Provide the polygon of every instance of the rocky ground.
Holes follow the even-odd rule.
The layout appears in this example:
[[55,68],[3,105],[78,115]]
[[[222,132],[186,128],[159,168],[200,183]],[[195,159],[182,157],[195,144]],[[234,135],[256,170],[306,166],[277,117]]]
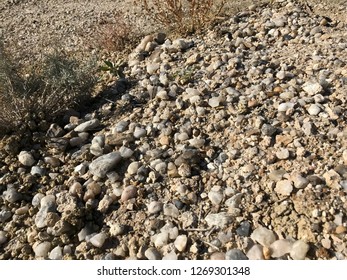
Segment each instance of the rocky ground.
[[[271,5],[252,5],[230,17],[201,35],[173,39],[162,33],[146,36],[128,57],[124,72],[126,77],[110,86],[90,112],[69,112],[62,124],[51,124],[47,131],[41,123],[33,125],[33,131],[25,138],[15,134],[4,137],[0,144],[0,259],[342,259],[346,259],[347,157],[346,99],[347,83],[347,24],[340,18],[324,17],[294,1],[276,1]],[[337,11],[346,15],[347,6],[342,4]]]

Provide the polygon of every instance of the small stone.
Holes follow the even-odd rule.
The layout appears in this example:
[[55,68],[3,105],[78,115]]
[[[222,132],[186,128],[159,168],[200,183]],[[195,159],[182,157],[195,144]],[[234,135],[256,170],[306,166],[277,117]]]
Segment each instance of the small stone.
[[6,233],[5,231],[0,231],[0,245],[1,245],[7,242],[7,238]]
[[211,260],[225,260],[226,256],[225,253],[221,252],[215,252],[211,254],[210,259]]
[[156,248],[160,248],[168,244],[169,238],[169,234],[166,232],[162,232],[154,236],[153,237],[154,244]]
[[141,163],[141,162],[136,161],[131,163],[130,163],[127,169],[127,171],[130,175],[134,175],[137,174],[138,171],[142,164]]
[[223,228],[227,226],[231,221],[231,217],[228,213],[222,212],[214,214],[215,213],[212,213],[208,214],[205,218],[205,220],[207,223],[209,227],[216,226],[222,229]]
[[331,247],[331,243],[332,243],[330,239],[328,238],[323,238],[321,242],[323,247],[327,249],[330,249]]
[[270,230],[264,227],[257,227],[259,228],[255,229],[251,235],[251,237],[252,239],[260,244],[265,247],[269,247],[276,239],[276,237],[274,233]]
[[123,201],[123,202],[128,200],[132,198],[135,198],[137,195],[137,187],[133,186],[127,186],[123,191],[121,197],[121,201]]
[[305,135],[308,136],[309,136],[315,133],[316,129],[314,124],[310,122],[304,122],[302,126],[302,129]]
[[249,236],[251,228],[251,225],[249,221],[245,221],[241,222],[239,227],[236,230],[237,235],[242,236]]
[[62,248],[59,246],[58,246],[54,248],[49,254],[48,258],[52,260],[61,260],[63,259]]
[[309,245],[304,242],[305,241],[299,240],[295,242],[294,242],[290,251],[290,255],[292,259],[297,260],[304,260],[309,249]]
[[291,178],[292,182],[293,180],[294,186],[295,188],[300,189],[304,188],[308,185],[309,181],[309,180],[305,178],[298,173],[293,173],[290,178]]
[[159,252],[156,248],[152,247],[148,248],[145,252],[145,257],[149,260],[160,260],[161,258],[161,256]]
[[186,235],[179,235],[178,237],[177,235],[176,241],[175,239],[174,245],[177,250],[181,252],[184,252],[186,248],[188,239]]
[[276,192],[277,193],[283,196],[289,196],[293,190],[292,182],[288,180],[280,180],[282,181],[278,181],[276,184],[275,190]]
[[156,73],[156,71],[160,68],[160,64],[158,63],[150,63],[152,64],[148,64],[146,68],[148,74],[152,75],[152,74]]
[[276,127],[273,126],[268,124],[263,124],[262,128],[261,129],[262,134],[267,136],[271,136],[274,135],[277,130]]
[[276,152],[276,157],[281,160],[286,159],[290,158],[289,157],[289,153],[288,149],[282,148],[280,150]]
[[149,214],[156,214],[162,211],[163,207],[163,203],[161,202],[156,201],[152,201],[148,206],[148,210]]
[[53,167],[59,167],[61,163],[59,159],[55,157],[45,157],[44,160],[45,163],[48,164]]
[[173,251],[171,251],[171,252],[165,255],[162,259],[163,260],[177,260],[178,258],[177,254]]
[[197,148],[201,148],[205,143],[205,139],[198,138],[194,138],[194,139],[189,140],[189,144],[194,147]]
[[94,160],[89,166],[89,170],[91,174],[98,177],[103,178],[105,177],[107,172],[111,171],[121,160],[121,156],[119,152],[111,152],[111,153],[101,156]]
[[249,260],[263,260],[265,259],[263,253],[263,249],[262,245],[258,244],[254,244],[247,253],[246,256],[247,256]]
[[164,204],[163,211],[165,216],[174,217],[174,218],[178,217],[179,213],[179,211],[175,205],[171,203],[166,203],[168,204]]
[[133,155],[134,151],[131,149],[127,147],[123,146],[122,145],[119,150],[121,157],[126,159],[129,158]]
[[213,97],[209,99],[208,104],[211,106],[209,107],[215,108],[219,106],[220,106],[221,101],[221,97]]
[[133,134],[135,138],[139,139],[140,138],[144,137],[147,133],[145,129],[140,127],[136,127]]
[[336,234],[342,234],[346,232],[347,232],[347,228],[344,226],[340,225],[338,226],[337,226],[335,230]]
[[213,205],[219,205],[223,199],[223,193],[220,191],[211,191],[208,193],[208,197]]
[[129,121],[123,121],[125,120],[118,122],[115,127],[115,131],[118,133],[122,133],[123,132],[127,130],[125,129],[127,129],[129,125]]
[[183,51],[189,48],[191,43],[187,41],[184,39],[179,38],[179,39],[174,40],[172,43],[172,45],[173,47]]
[[248,258],[241,250],[237,249],[232,249],[228,251],[227,251],[225,255],[225,259],[228,260],[248,260]]
[[99,233],[95,235],[91,238],[90,238],[89,242],[94,246],[98,248],[101,248],[104,244],[107,238],[107,235],[104,233]]
[[14,203],[22,198],[22,196],[13,185],[8,185],[7,190],[3,192],[3,198],[7,201],[11,203]]
[[302,86],[303,90],[311,96],[313,96],[317,94],[319,94],[323,92],[323,88],[319,83],[315,82],[307,82]]
[[32,154],[26,151],[21,151],[19,155],[18,154],[18,159],[21,164],[25,166],[33,166],[35,162],[35,160],[32,155]]
[[46,241],[44,242],[43,242],[34,247],[33,250],[35,254],[35,257],[39,257],[46,258],[48,255],[49,249],[50,251],[51,246],[50,242]]
[[284,174],[286,174],[286,171],[282,169],[277,169],[279,170],[274,170],[269,173],[269,176],[270,180],[277,182],[281,180],[282,179]]
[[309,108],[307,110],[309,114],[315,116],[319,114],[321,110],[319,106],[315,104],[311,104]]
[[33,175],[43,176],[45,174],[45,170],[42,168],[38,166],[32,166],[30,174],[31,173]]
[[294,103],[288,102],[284,103],[279,104],[278,108],[277,108],[279,112],[285,112],[290,109],[293,109],[294,107]]
[[92,119],[92,120],[82,123],[76,127],[75,127],[74,131],[79,132],[84,132],[91,131],[96,129],[101,125],[99,120],[97,119]]
[[271,256],[274,258],[278,258],[283,256],[286,254],[290,253],[292,247],[292,243],[289,240],[283,239],[279,240],[277,240],[273,242],[270,246]]

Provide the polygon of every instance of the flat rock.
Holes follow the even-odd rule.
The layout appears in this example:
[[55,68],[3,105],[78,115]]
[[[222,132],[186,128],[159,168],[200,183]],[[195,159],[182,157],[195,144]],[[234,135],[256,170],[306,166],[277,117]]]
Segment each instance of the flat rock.
[[111,152],[111,153],[101,156],[96,159],[89,165],[89,169],[90,173],[97,177],[104,178],[108,172],[115,168],[122,158],[119,152]]

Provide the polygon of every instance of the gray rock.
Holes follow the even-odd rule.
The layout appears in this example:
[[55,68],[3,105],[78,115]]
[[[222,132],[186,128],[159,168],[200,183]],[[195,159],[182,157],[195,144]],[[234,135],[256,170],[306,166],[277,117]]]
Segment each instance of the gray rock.
[[152,201],[148,206],[148,213],[151,214],[156,214],[162,211],[163,209],[163,203],[158,201]]
[[283,196],[289,196],[293,190],[293,186],[291,181],[287,180],[281,180],[276,183],[275,192]]
[[174,242],[174,245],[176,249],[180,252],[184,252],[186,250],[186,246],[187,246],[188,239],[186,235],[179,235]]
[[292,182],[293,180],[294,186],[295,188],[300,189],[304,188],[308,185],[309,181],[309,180],[305,178],[298,173],[293,173],[290,178],[291,178]]
[[145,252],[145,257],[149,260],[160,260],[162,258],[159,252],[156,248],[152,247],[148,248]]
[[0,223],[3,223],[9,220],[12,216],[12,215],[11,211],[5,210],[1,210],[0,213]]
[[115,127],[115,131],[118,133],[120,133],[126,131],[126,129],[127,129],[129,125],[129,121],[123,121],[125,120],[118,122]]
[[278,258],[283,256],[291,251],[292,246],[292,242],[288,240],[284,239],[280,239],[282,240],[277,240],[273,242],[270,246],[271,256],[274,258]]
[[175,205],[171,203],[166,203],[168,204],[164,204],[163,211],[165,216],[174,217],[174,218],[178,217],[179,213],[179,211]]
[[3,192],[3,198],[7,201],[11,203],[13,203],[21,199],[22,197],[22,196],[16,189],[13,185],[8,185],[7,188],[7,190]]
[[137,187],[133,186],[127,186],[123,191],[121,197],[121,201],[123,201],[123,202],[128,200],[132,198],[135,198],[137,195]]
[[76,127],[75,127],[74,131],[79,132],[85,132],[94,130],[100,127],[100,121],[97,119],[93,119],[82,123]]
[[35,257],[39,257],[46,258],[48,256],[48,252],[50,251],[51,246],[50,242],[46,241],[39,244],[33,248],[35,255]]
[[281,148],[280,150],[276,152],[276,156],[277,158],[282,160],[284,159],[288,159],[290,154],[289,153],[288,149],[284,148]]
[[146,136],[147,133],[145,129],[140,127],[136,127],[133,134],[135,138],[137,138],[138,139],[143,137]]
[[6,243],[8,239],[7,240],[6,232],[4,231],[0,231],[0,246],[5,243]]
[[242,221],[240,224],[240,225],[236,230],[237,235],[242,236],[249,236],[251,228],[251,225],[249,221]]
[[262,128],[261,129],[262,134],[265,135],[270,136],[274,135],[277,130],[276,127],[273,126],[268,124],[263,124]]
[[38,166],[32,166],[30,174],[31,173],[33,175],[44,176],[45,174],[45,169],[42,168]]
[[258,244],[254,244],[247,253],[246,256],[247,256],[249,260],[264,260],[265,258],[264,259],[263,249],[262,245]]
[[311,96],[313,96],[315,95],[323,92],[323,87],[317,82],[307,82],[302,86],[303,90]]
[[222,191],[215,191],[211,190],[208,194],[208,197],[212,204],[215,205],[219,205],[223,199],[223,195]]
[[228,251],[227,251],[225,255],[225,259],[228,260],[248,260],[248,258],[241,250],[237,249],[232,249]]
[[321,110],[321,109],[318,105],[314,104],[311,104],[309,108],[307,110],[309,114],[315,116],[319,114]]
[[94,246],[98,248],[101,248],[104,244],[107,238],[107,235],[104,233],[99,233],[95,235],[91,238],[90,238],[89,242]]
[[63,258],[63,256],[62,247],[58,246],[56,246],[49,254],[48,258],[52,260],[62,260]]
[[141,162],[136,161],[131,163],[130,163],[127,169],[127,171],[130,175],[134,175],[137,174],[138,171],[142,164],[141,163]]
[[89,165],[89,169],[90,173],[97,177],[104,178],[108,172],[115,168],[122,158],[119,152],[111,152],[111,153],[101,156],[96,159]]

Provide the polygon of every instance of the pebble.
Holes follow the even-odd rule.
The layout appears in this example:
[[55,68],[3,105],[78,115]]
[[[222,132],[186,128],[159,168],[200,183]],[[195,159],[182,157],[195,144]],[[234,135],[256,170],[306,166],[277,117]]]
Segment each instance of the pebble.
[[36,258],[45,258],[47,257],[51,247],[51,243],[47,241],[40,243],[35,246],[34,246],[33,250]]
[[306,82],[302,87],[303,89],[308,95],[313,96],[317,94],[319,94],[323,92],[323,88],[319,83],[315,82]]
[[163,209],[163,203],[161,202],[156,201],[152,201],[148,206],[148,213],[151,214],[156,214],[162,211]]
[[175,205],[171,203],[166,203],[168,204],[164,204],[163,211],[164,215],[167,216],[175,218],[177,218],[179,214],[179,211]]
[[225,260],[226,258],[226,257],[225,253],[221,252],[215,252],[211,254],[210,259],[211,260]]
[[119,152],[111,152],[111,153],[101,156],[96,159],[89,165],[89,169],[90,173],[97,177],[104,178],[108,172],[115,168],[122,158]]
[[307,110],[310,115],[315,116],[319,114],[321,110],[319,106],[315,104],[311,104]]
[[133,186],[128,186],[126,187],[125,187],[122,193],[121,197],[121,201],[125,202],[126,201],[133,198],[137,197],[137,187]]
[[48,258],[52,260],[62,260],[63,258],[63,256],[62,247],[58,246],[56,246],[49,254]]
[[294,103],[288,102],[284,103],[279,104],[278,108],[277,108],[279,112],[285,112],[290,109],[293,109],[294,107]]
[[121,133],[127,130],[127,129],[129,125],[129,121],[123,121],[125,120],[118,122],[115,126],[115,130],[117,133]]
[[301,240],[299,240],[294,242],[290,251],[290,255],[293,260],[304,260],[309,249],[309,245],[303,241]]
[[141,163],[141,162],[136,161],[131,163],[130,163],[127,169],[127,173],[131,175],[133,175],[137,174],[138,171],[142,164]]
[[101,248],[104,244],[107,238],[107,235],[104,233],[99,233],[95,235],[91,238],[90,238],[89,242],[94,246],[98,248]]
[[242,221],[240,224],[240,225],[236,230],[237,235],[242,236],[249,236],[251,228],[251,225],[249,221]]
[[173,251],[171,251],[171,252],[165,255],[162,259],[163,260],[178,260],[178,258],[177,254]]
[[276,157],[281,160],[283,160],[288,159],[290,154],[289,155],[289,150],[285,148],[281,148],[280,150],[276,152]]
[[288,240],[284,239],[280,239],[273,242],[270,246],[271,256],[274,258],[279,258],[285,255],[286,254],[290,253],[292,246],[292,242]]
[[293,190],[293,186],[291,181],[289,180],[281,180],[276,183],[275,191],[280,195],[285,196],[289,196]]
[[139,139],[145,136],[146,136],[147,133],[145,129],[140,127],[136,127],[133,134],[135,138]]
[[249,250],[246,255],[249,260],[263,260],[265,259],[263,253],[263,249],[262,245],[256,244],[249,249]]
[[79,132],[86,132],[94,130],[100,127],[101,125],[100,121],[97,119],[93,119],[88,121],[87,121],[80,124],[76,127],[75,127],[74,131]]
[[294,187],[298,189],[302,189],[306,187],[309,183],[309,180],[305,178],[298,173],[293,173],[290,178],[293,183],[294,183]]
[[223,199],[223,193],[220,191],[211,191],[208,193],[208,197],[213,205],[219,205]]
[[186,235],[179,235],[174,242],[174,245],[176,249],[180,252],[184,252],[186,250],[188,239]]
[[0,231],[0,245],[1,245],[7,242],[8,238],[7,240],[6,232],[4,231]]
[[225,259],[228,260],[248,260],[248,257],[239,249],[232,249],[228,251],[227,251],[225,255]]
[[153,247],[148,248],[145,252],[145,257],[149,260],[160,260],[162,258],[161,255],[157,249]]
[[32,166],[30,173],[33,175],[44,176],[45,172],[45,169],[42,168],[38,166]]
[[251,239],[265,247],[270,247],[270,246],[276,239],[276,237],[274,233],[270,230],[264,227],[259,227],[255,229],[251,235]]
[[22,198],[22,196],[16,189],[13,185],[8,185],[7,188],[7,190],[3,192],[3,196],[5,200],[11,203],[14,203]]
[[209,227],[215,226],[220,228],[221,229],[227,226],[231,221],[232,220],[230,215],[229,214],[224,212],[216,213],[217,214],[212,213],[208,214],[205,218],[205,220],[207,223]]
[[31,153],[26,151],[21,151],[19,155],[18,154],[18,159],[19,161],[22,165],[31,167],[32,166],[35,164],[35,160]]
[[156,248],[160,248],[168,244],[169,238],[169,234],[166,232],[162,232],[154,236],[153,237],[154,244]]

